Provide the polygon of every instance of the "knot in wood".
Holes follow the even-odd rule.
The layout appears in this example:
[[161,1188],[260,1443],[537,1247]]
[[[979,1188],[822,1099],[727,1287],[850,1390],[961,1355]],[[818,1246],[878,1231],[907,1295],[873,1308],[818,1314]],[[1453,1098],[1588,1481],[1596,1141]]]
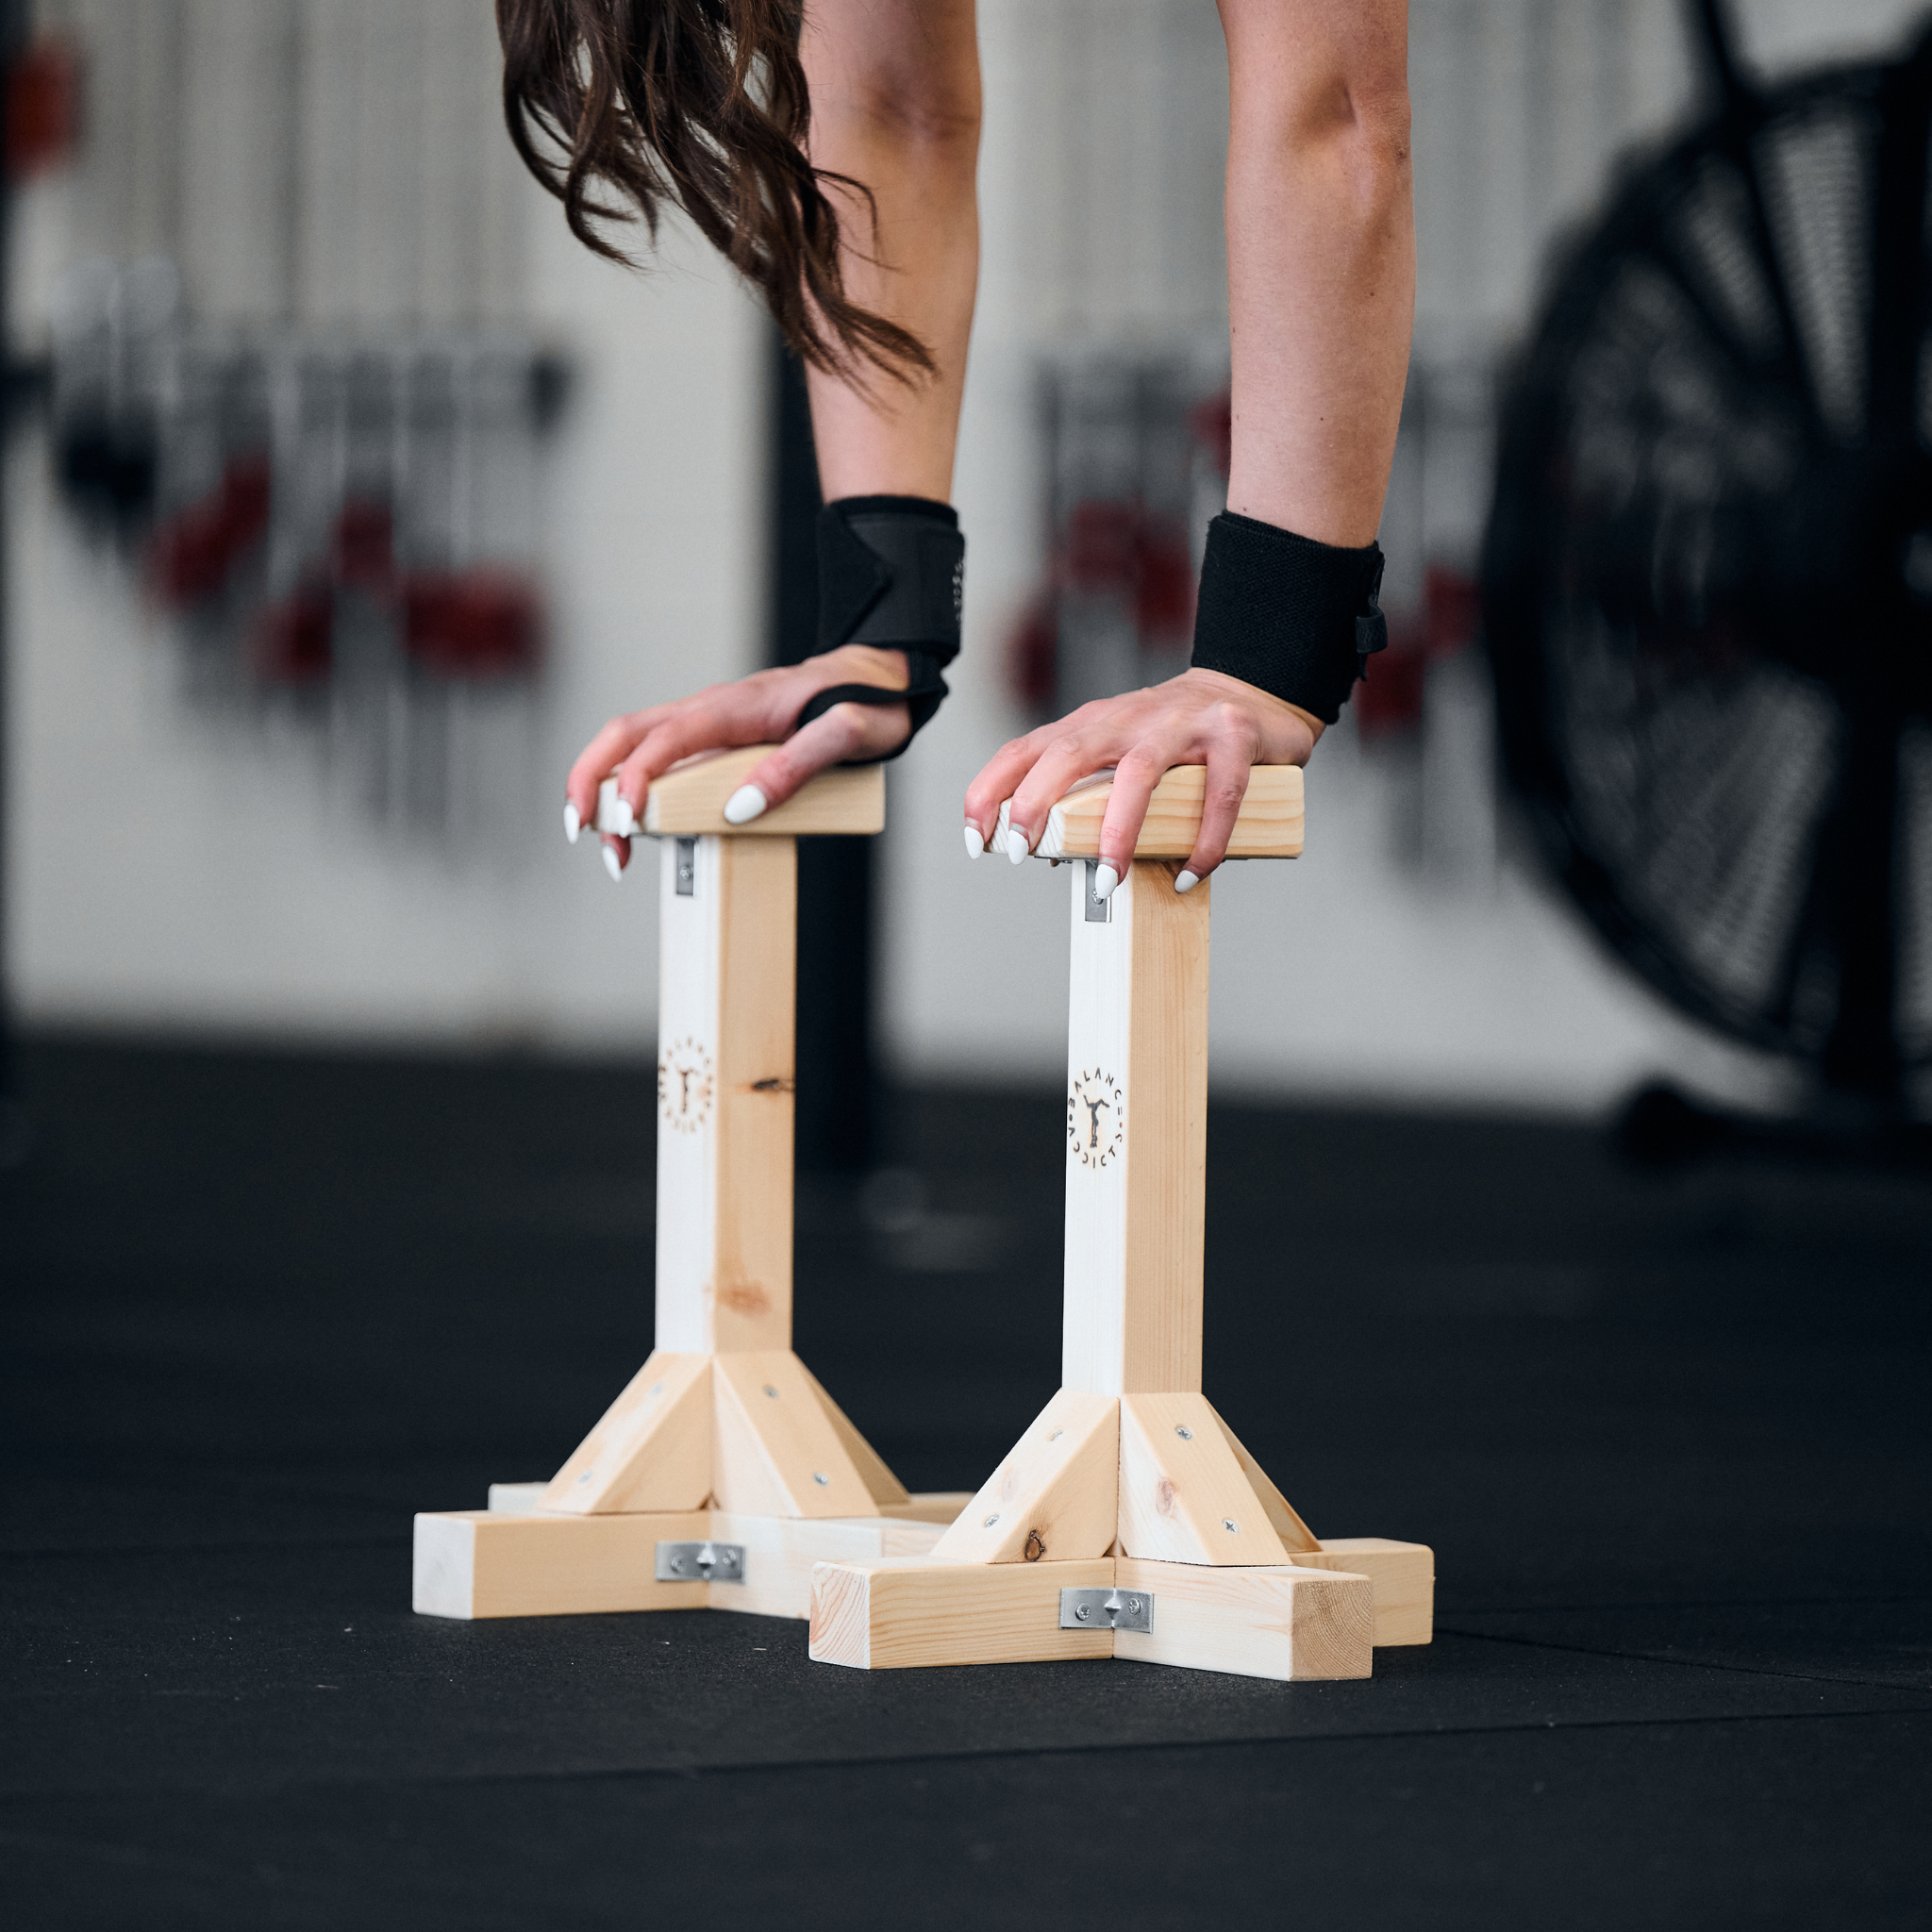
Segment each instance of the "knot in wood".
[[1037,1529],[1031,1529],[1024,1546],[1024,1559],[1028,1562],[1037,1562],[1046,1554],[1045,1546]]

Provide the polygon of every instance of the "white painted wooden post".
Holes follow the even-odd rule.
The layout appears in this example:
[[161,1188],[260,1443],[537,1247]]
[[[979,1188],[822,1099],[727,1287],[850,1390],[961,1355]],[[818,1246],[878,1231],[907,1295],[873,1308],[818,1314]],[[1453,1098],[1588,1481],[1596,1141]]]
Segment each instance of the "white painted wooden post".
[[1069,1020],[1062,1387],[1104,1394],[1199,1391],[1201,1383],[1202,1278],[1205,1199],[1209,881],[1182,895],[1174,891],[1176,861],[1140,859],[1104,904],[1091,899],[1091,862],[1073,861]]

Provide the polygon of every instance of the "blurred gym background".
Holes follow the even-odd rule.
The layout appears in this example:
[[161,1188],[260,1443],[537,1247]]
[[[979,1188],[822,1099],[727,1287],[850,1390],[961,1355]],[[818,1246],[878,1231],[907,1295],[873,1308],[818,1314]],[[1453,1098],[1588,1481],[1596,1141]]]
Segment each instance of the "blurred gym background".
[[[42,0],[13,10],[8,130],[12,417],[7,473],[6,963],[12,1017],[25,1036],[644,1060],[654,1052],[655,903],[646,884],[613,891],[591,852],[562,845],[557,803],[567,760],[604,716],[796,653],[809,612],[810,452],[793,374],[729,275],[676,227],[641,275],[591,259],[517,167],[501,131],[491,12],[473,0]],[[1311,765],[1307,856],[1294,868],[1233,870],[1216,886],[1216,1094],[1502,1108],[1602,1119],[1658,1074],[1717,1104],[1789,1108],[1807,1075],[1744,1030],[1700,1024],[1625,971],[1560,889],[1500,783],[1477,590],[1503,384],[1564,252],[1634,168],[1710,108],[1710,73],[1683,0],[1414,0],[1411,64],[1421,275],[1415,351],[1384,535],[1396,644]],[[1056,1083],[1064,1027],[1058,883],[965,862],[956,832],[961,786],[991,747],[1051,709],[1184,662],[1194,556],[1225,464],[1224,53],[1203,0],[985,0],[984,268],[957,493],[971,544],[966,643],[950,706],[891,778],[891,826],[879,848],[812,856],[803,972],[805,1147],[848,1167],[883,1159],[864,1061],[892,1085]],[[1752,0],[1734,8],[1738,57],[1758,81],[1899,49],[1918,11],[1907,0]]]

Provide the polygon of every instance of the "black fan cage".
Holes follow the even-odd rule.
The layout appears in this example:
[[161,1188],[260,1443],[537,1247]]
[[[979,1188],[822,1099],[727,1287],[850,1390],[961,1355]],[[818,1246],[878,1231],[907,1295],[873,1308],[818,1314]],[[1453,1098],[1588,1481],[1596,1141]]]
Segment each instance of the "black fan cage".
[[1624,960],[1681,1008],[1738,1039],[1818,1062],[1841,1085],[1881,1087],[1932,1056],[1932,348],[1926,192],[1931,59],[1824,72],[1758,96],[1734,91],[1719,117],[1626,175],[1603,220],[1564,260],[1529,348],[1507,387],[1482,577],[1505,767],[1568,889]]

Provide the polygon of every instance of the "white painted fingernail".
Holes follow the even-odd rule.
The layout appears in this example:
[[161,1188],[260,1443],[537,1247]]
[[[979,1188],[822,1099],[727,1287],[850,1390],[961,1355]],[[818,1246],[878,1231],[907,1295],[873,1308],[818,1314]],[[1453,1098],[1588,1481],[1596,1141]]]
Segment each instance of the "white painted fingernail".
[[763,792],[754,786],[746,784],[733,793],[724,808],[724,816],[728,824],[735,825],[746,824],[763,814],[768,808],[768,801]]
[[1096,867],[1094,877],[1094,897],[1096,901],[1105,902],[1119,884],[1119,874],[1111,865],[1103,862]]
[[985,853],[985,842],[974,824],[969,822],[963,827],[965,844],[969,857],[975,859]]
[[1192,890],[1199,882],[1199,876],[1189,870],[1183,870],[1175,878],[1174,889],[1177,893],[1185,893]]
[[619,836],[632,837],[638,829],[634,808],[621,794],[614,801],[614,812],[617,823],[613,828]]
[[621,883],[624,875],[624,868],[615,847],[606,843],[602,848],[602,858],[607,871],[614,883]]
[[564,810],[564,824],[567,840],[573,845],[578,841],[581,828],[581,822],[579,813],[574,803],[567,802]]
[[1010,861],[1017,866],[1030,856],[1027,836],[1022,827],[1009,824],[1006,835],[1006,852]]

